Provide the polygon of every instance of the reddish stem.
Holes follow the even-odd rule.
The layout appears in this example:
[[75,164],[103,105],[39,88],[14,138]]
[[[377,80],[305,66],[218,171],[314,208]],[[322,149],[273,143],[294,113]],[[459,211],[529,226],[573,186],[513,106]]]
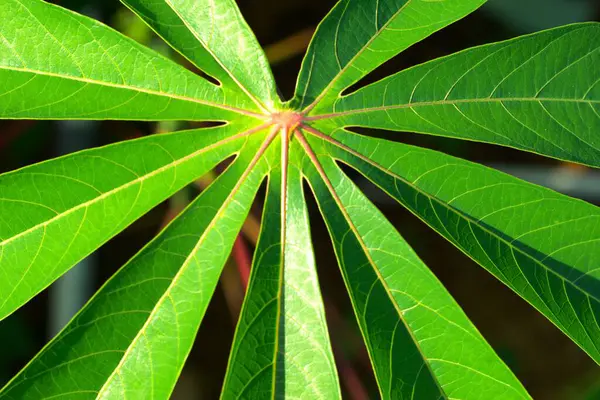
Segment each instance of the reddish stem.
[[248,285],[249,278],[251,269],[251,257],[250,252],[240,233],[236,239],[233,248],[232,254],[238,269],[243,288],[246,290]]
[[[236,262],[244,288],[247,288],[250,273],[251,263],[251,258],[248,250],[238,233],[233,249],[233,256]],[[266,139],[260,147],[235,187],[231,192],[234,193],[238,191],[241,184],[245,180],[256,165],[269,146],[275,138],[279,130],[278,126],[272,126],[271,130]],[[268,123],[266,123],[267,127],[272,125]]]
[[[326,307],[327,319],[331,328],[331,332],[334,337],[332,344],[332,348],[336,359],[336,363],[339,369],[341,379],[348,392],[350,400],[368,400],[369,396],[367,391],[359,374],[353,366],[348,354],[337,344],[335,338],[345,339],[352,338],[351,347],[360,347],[360,344],[355,341],[356,336],[348,333],[353,331],[343,317],[335,305],[331,302],[326,301],[325,305]],[[371,364],[367,357],[367,365]]]
[[35,121],[15,121],[12,123],[8,124],[8,127],[4,128],[2,135],[0,137],[0,150],[1,150],[10,144],[13,140],[17,139],[20,135],[24,133],[32,126],[37,122]]
[[356,371],[344,356],[337,357],[337,361],[340,371],[342,380],[348,391],[349,398],[353,400],[368,400],[369,398],[368,394],[362,383],[361,379]]

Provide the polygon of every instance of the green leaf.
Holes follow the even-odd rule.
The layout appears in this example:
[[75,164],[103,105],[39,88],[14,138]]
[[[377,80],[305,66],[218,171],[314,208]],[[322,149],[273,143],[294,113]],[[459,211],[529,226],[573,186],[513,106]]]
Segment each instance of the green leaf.
[[403,71],[340,99],[327,110],[337,125],[356,126],[425,133],[498,144],[562,159],[600,167],[600,67],[600,23],[584,23],[550,30],[499,43],[474,48]]
[[35,165],[0,176],[2,191],[0,204],[0,321],[56,279],[78,261],[118,233],[142,215],[184,186],[208,171],[219,162],[238,151],[245,145],[248,136],[257,130],[238,124],[154,136],[82,152]]
[[[569,336],[596,361],[600,364],[600,327],[597,322],[600,318],[600,271],[597,266],[600,255],[600,209],[587,203],[520,180],[489,168],[427,149],[361,136],[338,129],[332,136],[342,143],[340,148],[330,143],[331,150],[337,158],[357,169],[486,269],[534,306]],[[370,154],[368,159],[361,154]]]
[[365,76],[371,71],[389,59],[438,30],[462,18],[482,5],[487,0],[379,0],[375,1],[353,0],[341,0],[320,24],[304,59],[298,80],[294,102],[300,108],[313,109],[321,101],[326,107],[338,98],[338,94]]
[[[327,331],[324,309],[316,273],[307,213],[303,195],[300,171],[295,161],[289,168],[283,178],[281,168],[277,167],[270,173],[267,199],[265,204],[261,234],[255,255],[249,286],[233,345],[222,395],[222,399],[274,398],[341,399],[337,374]],[[294,143],[291,154],[298,154],[298,143]],[[282,193],[282,187],[287,187],[286,197]],[[286,211],[281,209],[286,202]]]
[[[318,157],[309,155],[314,165],[308,174],[323,215],[326,221],[359,324],[368,348],[382,398],[389,399],[430,399],[447,398],[490,399],[526,399],[531,398],[512,373],[496,355],[442,285],[385,218],[327,156]],[[311,138],[311,144],[317,153],[326,154],[319,141]]]
[[187,57],[202,70],[238,92],[246,93],[262,111],[273,111],[275,105],[279,103],[274,81],[268,62],[254,35],[243,18],[234,0],[121,0],[177,50]]
[[440,283],[388,221],[343,172],[339,163],[349,166],[374,182],[537,308],[600,363],[600,213],[598,208],[477,165],[432,151],[354,134],[345,128],[355,126],[416,132],[493,143],[600,167],[600,24],[578,24],[477,48],[419,65],[347,95],[353,85],[397,53],[478,8],[486,0],[340,0],[319,27],[303,63],[294,100],[282,106],[265,56],[233,0],[122,0],[168,43],[217,83],[195,74],[97,22],[41,0],[3,0],[0,9],[0,118],[183,120],[227,121],[225,126],[156,136],[82,152],[0,175],[0,321],[148,210],[228,157],[236,160],[189,208],[114,276],[69,324],[0,394],[0,398],[169,398],[228,255],[263,180],[269,178],[261,234],[223,388],[223,398],[342,398],[317,277],[302,182],[308,179],[326,223],[372,364],[382,399],[530,399],[529,395]]
[[227,72],[212,55],[209,49],[200,44],[194,35],[187,27],[175,11],[169,5],[166,1],[128,0],[120,0],[125,5],[139,17],[166,42],[203,72],[215,79],[217,79],[224,89],[229,89],[233,92],[239,92],[239,87]]
[[21,119],[95,119],[160,120],[228,120],[239,114],[254,115],[257,107],[243,94],[225,96],[221,88],[100,23],[54,5],[38,0],[3,0],[0,6],[0,71],[0,118]]
[[260,135],[247,147],[233,164],[178,218],[113,277],[104,286],[64,330],[18,375],[0,393],[0,399],[57,398],[76,398],[165,399],[169,397],[193,343],[198,329],[234,241],[249,210],[256,192],[266,173],[266,165],[264,161],[257,164],[261,152],[255,155]]

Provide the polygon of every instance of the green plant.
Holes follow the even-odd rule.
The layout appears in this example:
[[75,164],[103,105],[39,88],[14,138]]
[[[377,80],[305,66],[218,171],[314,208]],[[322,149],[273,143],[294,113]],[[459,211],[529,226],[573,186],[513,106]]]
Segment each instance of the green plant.
[[529,399],[527,392],[477,331],[453,299],[392,226],[339,167],[349,165],[376,184],[544,314],[595,360],[600,363],[600,267],[600,213],[596,207],[476,164],[429,150],[352,133],[346,127],[363,127],[423,133],[497,144],[600,168],[600,24],[590,23],[571,25],[465,51],[411,68],[350,93],[344,93],[372,70],[416,42],[478,8],[485,0],[341,0],[319,26],[301,68],[294,100],[281,103],[266,58],[232,0],[121,0],[174,48],[219,84],[198,76],[95,21],[39,0],[3,0],[0,6],[0,118],[16,119],[98,119],[220,121],[220,126],[152,136],[70,155],[0,175],[0,320],[12,313],[80,260],[147,211],[230,156],[236,159],[186,210],[103,286],[71,323],[0,392],[1,399],[54,398],[168,398],[180,372],[234,240],[262,181],[269,181],[262,230],[223,388],[223,398],[340,398],[340,394],[314,262],[302,182],[308,181],[326,221],[383,398]]

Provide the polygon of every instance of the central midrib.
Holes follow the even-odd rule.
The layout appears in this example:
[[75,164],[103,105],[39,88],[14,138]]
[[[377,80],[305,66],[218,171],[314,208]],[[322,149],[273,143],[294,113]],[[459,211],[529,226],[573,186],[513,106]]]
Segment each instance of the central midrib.
[[383,105],[381,106],[349,110],[311,116],[304,118],[309,121],[314,120],[328,119],[354,115],[359,114],[400,109],[407,109],[419,107],[462,104],[476,104],[512,102],[559,102],[572,103],[595,104],[600,104],[600,100],[584,99],[552,98],[546,97],[507,97],[503,98],[480,98],[470,99],[442,100],[422,102],[416,102],[401,104],[387,106]]
[[128,90],[178,100],[200,104],[207,106],[218,108],[238,113],[244,115],[256,118],[264,119],[265,115],[227,105],[186,96],[144,88],[137,86],[133,86],[122,84],[97,80],[84,77],[80,77],[71,75],[64,75],[52,72],[20,67],[13,67],[4,65],[0,65],[0,70],[4,70],[41,75],[50,77],[76,81],[88,84]]

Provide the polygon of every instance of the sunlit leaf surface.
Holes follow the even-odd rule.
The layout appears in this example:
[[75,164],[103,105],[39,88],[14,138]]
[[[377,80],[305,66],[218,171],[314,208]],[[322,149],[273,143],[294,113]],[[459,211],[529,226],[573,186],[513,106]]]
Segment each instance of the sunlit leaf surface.
[[600,167],[600,68],[600,23],[591,23],[566,26],[500,43],[478,47],[406,70],[333,102],[320,112],[330,113],[338,125],[371,127],[401,131],[411,131],[498,144],[594,166]]
[[0,176],[2,191],[0,214],[0,319],[4,318],[56,279],[78,261],[112,237],[160,202],[240,149],[254,130],[238,125],[228,126],[160,135],[86,151],[31,166]]
[[241,94],[225,96],[221,89],[189,71],[100,23],[59,7],[37,0],[4,0],[0,6],[0,82],[0,118],[57,119],[206,120],[229,119],[239,107],[255,110],[249,99]]
[[470,162],[429,150],[351,132],[352,126],[409,131],[491,143],[600,167],[600,29],[597,23],[577,24],[472,49],[417,66],[355,91],[351,86],[403,50],[478,8],[484,0],[340,0],[317,30],[302,66],[294,99],[282,106],[264,54],[233,0],[122,0],[151,28],[206,75],[198,75],[92,20],[41,0],[4,0],[0,5],[0,118],[220,121],[220,126],[152,136],[81,152],[0,175],[0,320],[4,319],[85,257],[160,202],[230,158],[225,171],[176,219],[105,284],[69,325],[0,391],[0,399],[70,398],[169,399],[230,251],[262,183],[267,187],[261,232],[223,386],[222,399],[271,398],[338,399],[342,394],[326,322],[327,312],[313,254],[305,189],[313,193],[328,228],[341,272],[374,370],[381,399],[530,399],[528,393],[425,264],[341,168],[350,168],[373,182],[539,310],[600,364],[600,273],[600,214],[598,208]]
[[[230,364],[223,391],[223,398],[281,398],[292,393],[301,398],[341,398],[335,365],[329,340],[310,238],[307,213],[302,192],[300,169],[296,157],[302,154],[296,143],[292,148],[293,158],[287,171],[277,169],[271,172],[263,220],[263,228],[256,252],[250,284],[231,353]],[[283,198],[282,187],[288,187],[285,195],[287,210],[282,210]]]
[[168,398],[194,340],[196,332],[217,283],[222,268],[266,170],[265,163],[251,157],[259,143],[255,139],[244,150],[236,162],[216,181],[177,219],[115,275],[95,296],[63,332],[49,344],[3,392],[3,398],[91,397],[104,398]]

